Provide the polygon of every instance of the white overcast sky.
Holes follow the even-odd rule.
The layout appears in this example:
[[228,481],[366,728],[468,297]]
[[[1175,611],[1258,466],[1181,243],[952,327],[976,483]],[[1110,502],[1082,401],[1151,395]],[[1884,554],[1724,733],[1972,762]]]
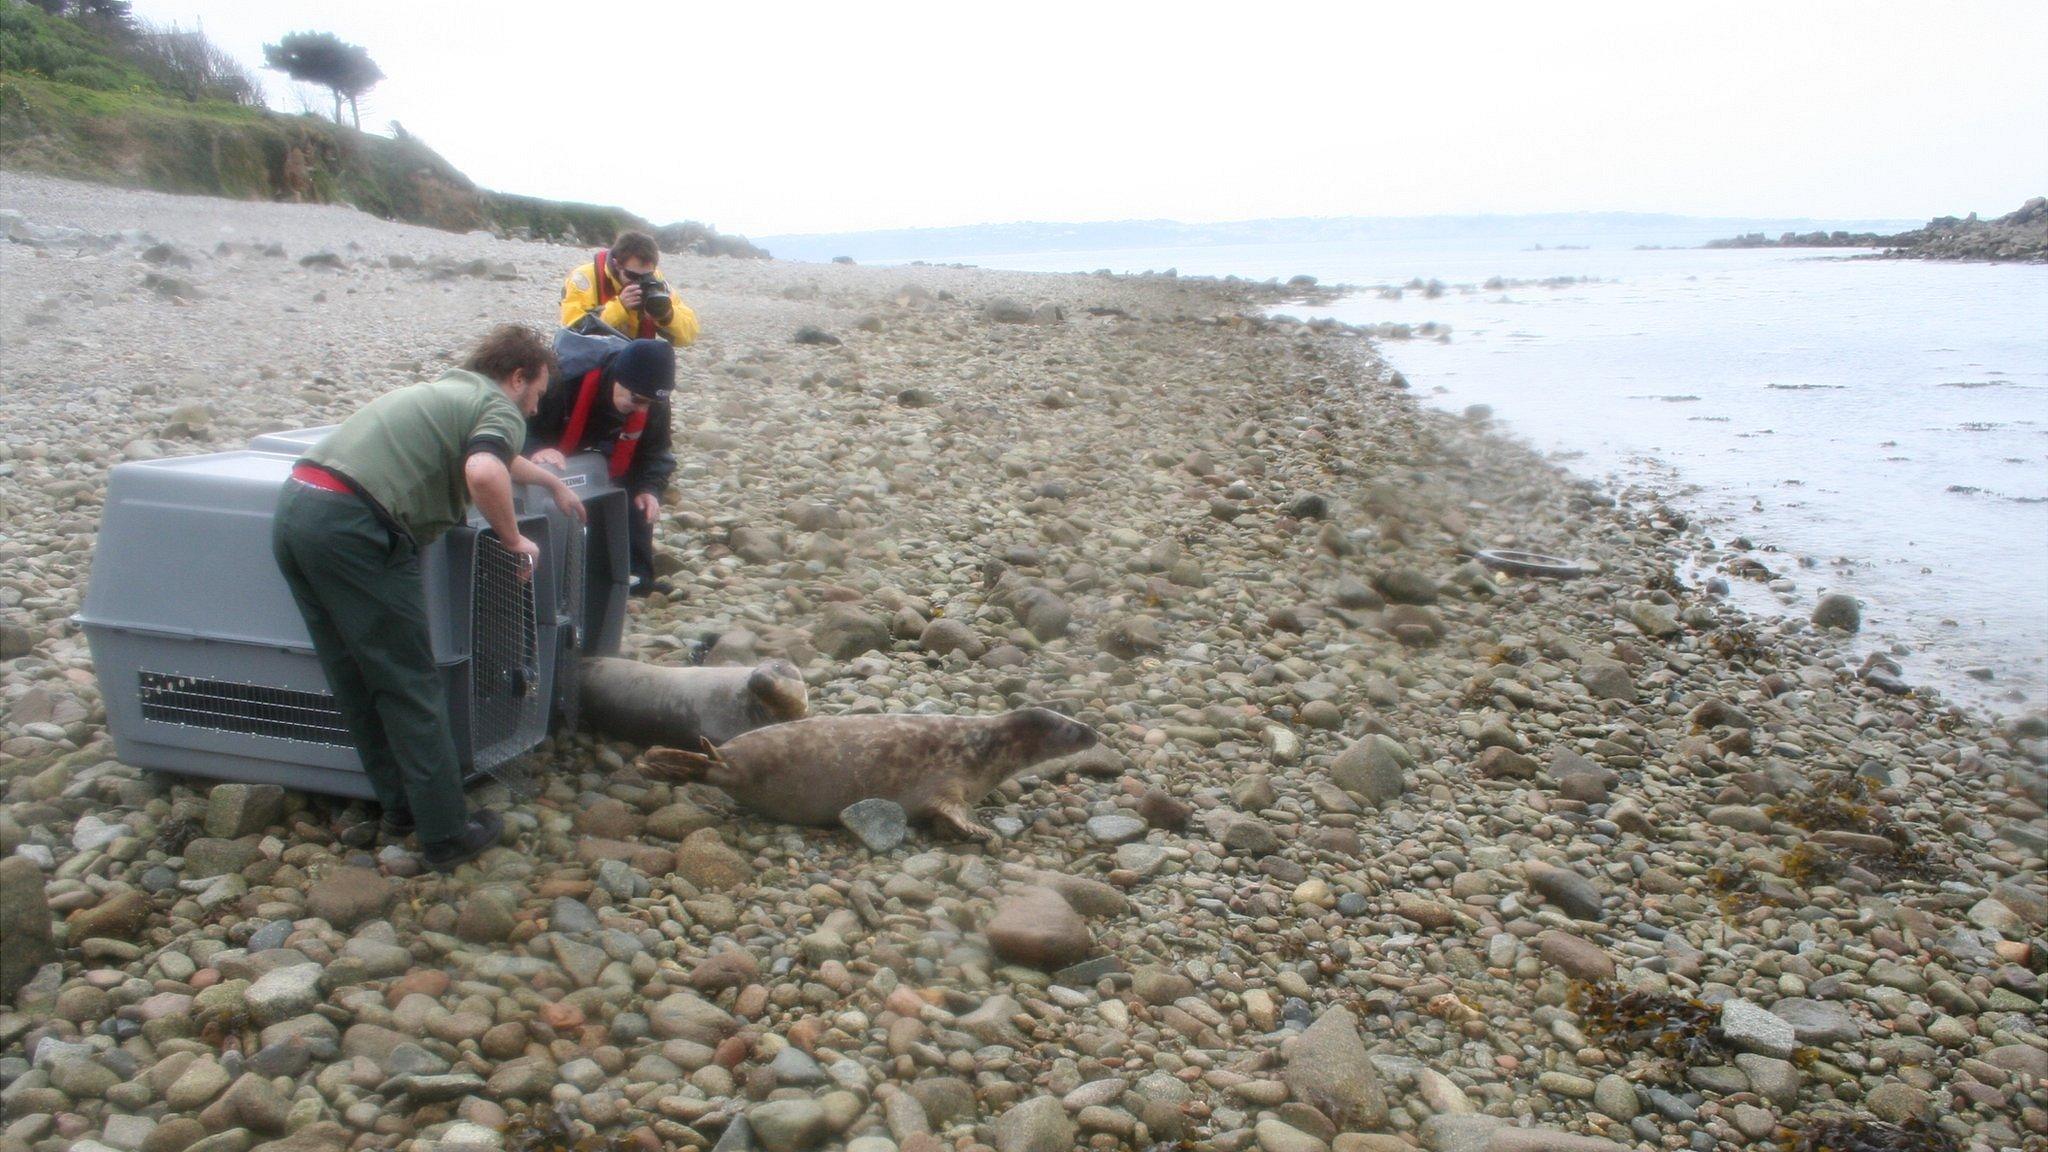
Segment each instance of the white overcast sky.
[[[134,0],[138,16],[202,28],[236,57],[260,67],[262,44],[292,30],[327,30],[367,48],[389,77],[364,100],[365,128],[383,132],[395,118],[487,188],[621,205],[661,223],[689,217],[749,235],[996,222],[1618,210],[1763,217],[1900,218],[2007,211],[2048,190],[2048,7],[2037,0],[1537,3],[980,3],[682,4],[654,0],[586,6],[507,0]],[[282,76],[269,72],[275,108],[298,109]]]

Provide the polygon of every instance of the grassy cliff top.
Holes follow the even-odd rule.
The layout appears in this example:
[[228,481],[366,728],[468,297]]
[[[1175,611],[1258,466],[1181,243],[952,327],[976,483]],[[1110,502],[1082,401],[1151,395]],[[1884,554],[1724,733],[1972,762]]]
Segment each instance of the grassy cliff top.
[[346,204],[384,218],[457,231],[486,229],[510,236],[602,245],[627,227],[653,231],[669,250],[766,256],[743,241],[699,225],[658,228],[623,208],[545,200],[484,190],[416,137],[380,137],[308,115],[281,115],[259,106],[253,79],[228,61],[224,75],[197,65],[166,64],[123,44],[106,28],[49,14],[18,0],[0,0],[0,167],[164,192],[295,202]]

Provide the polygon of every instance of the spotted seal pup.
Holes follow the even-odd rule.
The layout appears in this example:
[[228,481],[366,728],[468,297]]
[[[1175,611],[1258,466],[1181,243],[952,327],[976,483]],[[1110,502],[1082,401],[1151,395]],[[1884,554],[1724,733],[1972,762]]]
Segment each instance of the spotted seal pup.
[[649,775],[669,781],[701,781],[719,787],[749,809],[778,820],[820,827],[834,824],[842,810],[862,799],[883,798],[899,804],[912,819],[929,819],[966,837],[987,840],[995,834],[973,818],[973,805],[1001,782],[1035,765],[1093,747],[1098,738],[1094,729],[1045,708],[1031,707],[992,716],[858,715],[813,718],[757,729],[715,747],[705,742],[698,751],[670,748],[651,748],[642,760]]
[[797,669],[785,659],[767,659],[751,667],[690,667],[650,664],[619,658],[589,658],[580,667],[581,723],[602,735],[645,745],[672,744],[695,746],[703,739],[720,744],[751,730],[804,717],[808,710],[806,685]]

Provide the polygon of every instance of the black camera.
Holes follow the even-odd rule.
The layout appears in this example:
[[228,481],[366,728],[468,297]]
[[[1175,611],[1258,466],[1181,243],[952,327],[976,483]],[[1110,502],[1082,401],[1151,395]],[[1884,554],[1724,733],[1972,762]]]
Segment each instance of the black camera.
[[669,287],[665,282],[651,274],[637,281],[641,289],[640,306],[641,310],[657,316],[667,315],[672,310],[672,299]]

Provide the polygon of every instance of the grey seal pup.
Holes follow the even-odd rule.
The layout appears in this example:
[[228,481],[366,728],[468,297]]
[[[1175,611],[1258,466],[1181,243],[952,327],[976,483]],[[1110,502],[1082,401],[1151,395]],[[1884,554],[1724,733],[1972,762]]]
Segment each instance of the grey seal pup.
[[619,658],[588,658],[581,663],[580,706],[582,724],[603,735],[644,745],[696,746],[704,739],[718,745],[756,728],[803,718],[808,712],[807,688],[797,669],[786,660],[769,659],[750,667],[691,667],[650,664]]
[[973,818],[973,804],[1002,782],[1035,765],[1093,747],[1099,738],[1093,729],[1048,709],[1032,707],[984,717],[878,715],[818,717],[761,728],[716,746],[704,741],[697,750],[652,747],[642,760],[648,775],[673,782],[705,782],[725,791],[746,808],[778,820],[819,827],[835,824],[841,811],[861,799],[882,798],[896,802],[914,819],[928,819],[969,838],[987,840],[995,834]]

